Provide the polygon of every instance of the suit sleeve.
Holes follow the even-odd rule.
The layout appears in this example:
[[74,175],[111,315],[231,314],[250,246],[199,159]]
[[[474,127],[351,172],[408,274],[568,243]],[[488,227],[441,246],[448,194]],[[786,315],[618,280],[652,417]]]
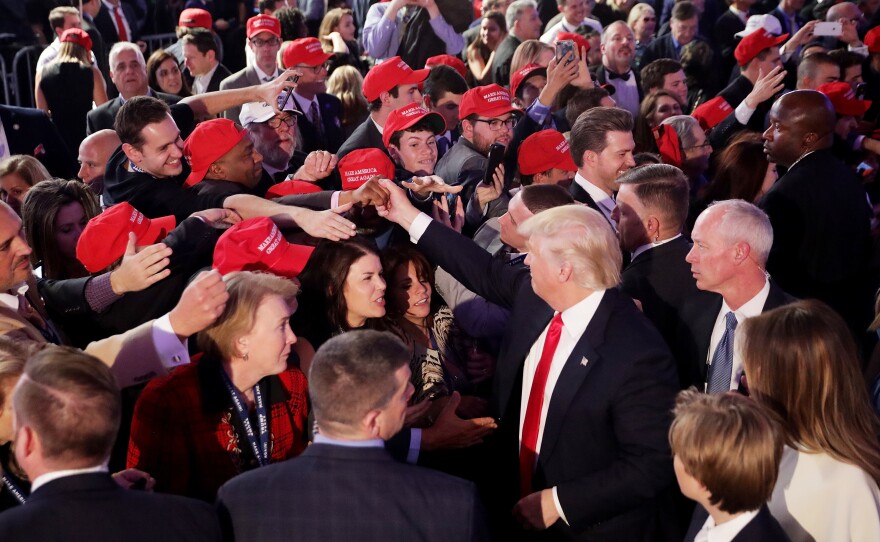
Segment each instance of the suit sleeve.
[[773,230],[773,242],[767,263],[767,269],[778,284],[783,285],[789,291],[797,293],[802,291],[805,273],[793,264],[799,260],[798,254],[801,248],[800,243],[803,236],[805,217],[796,202],[782,189],[775,190],[771,189],[758,204],[765,211],[771,223]]

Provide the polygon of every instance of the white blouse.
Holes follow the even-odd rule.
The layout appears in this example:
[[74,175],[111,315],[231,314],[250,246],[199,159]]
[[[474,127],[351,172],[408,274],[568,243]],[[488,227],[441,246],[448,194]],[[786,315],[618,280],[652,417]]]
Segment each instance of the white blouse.
[[824,453],[808,453],[785,446],[783,453],[778,479],[768,506],[772,514],[779,522],[793,542],[836,542],[840,541],[869,542],[880,542],[880,491],[875,481],[861,469],[853,465],[839,461]]

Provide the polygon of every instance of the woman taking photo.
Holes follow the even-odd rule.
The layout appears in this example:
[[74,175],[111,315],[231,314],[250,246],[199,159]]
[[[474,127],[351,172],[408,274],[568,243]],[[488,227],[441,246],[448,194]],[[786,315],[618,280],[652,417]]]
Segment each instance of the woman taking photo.
[[63,33],[60,39],[61,45],[57,57],[43,68],[36,81],[36,104],[38,108],[49,113],[52,121],[57,127],[69,150],[75,153],[86,134],[85,116],[92,108],[92,104],[101,105],[107,101],[105,82],[97,66],[91,63],[91,39],[85,31],[78,28],[70,28]]
[[296,307],[297,286],[293,281],[273,275],[243,271],[230,273],[224,277],[229,297],[223,312],[216,322],[198,335],[198,345],[204,353],[199,362],[179,367],[170,375],[152,380],[143,391],[135,407],[128,454],[128,465],[149,472],[156,478],[156,491],[180,494],[213,502],[218,487],[239,473],[296,456],[305,449],[308,406],[306,378],[300,370],[288,362],[291,346],[297,341],[287,321]]
[[40,277],[47,279],[65,279],[86,277],[89,273],[76,257],[76,245],[83,230],[89,221],[100,213],[98,199],[88,186],[78,181],[68,181],[60,179],[50,179],[37,184],[28,191],[22,207],[22,215],[23,225],[28,243],[32,249],[31,262],[35,269],[40,268]]
[[148,83],[150,88],[164,93],[182,97],[180,98],[191,96],[191,91],[186,81],[182,76],[177,60],[174,56],[163,49],[159,49],[151,54],[147,62]]
[[507,34],[507,29],[504,14],[497,11],[490,11],[482,19],[479,36],[467,49],[467,62],[470,74],[469,81],[470,87],[486,85],[493,83],[493,63],[496,49],[505,38]]
[[861,373],[857,348],[845,323],[832,309],[817,300],[807,300],[794,303],[745,320],[735,334],[741,348],[748,388],[752,397],[772,411],[780,423],[786,443],[774,492],[768,507],[793,542],[872,541],[880,540],[880,451],[878,418],[871,408]]

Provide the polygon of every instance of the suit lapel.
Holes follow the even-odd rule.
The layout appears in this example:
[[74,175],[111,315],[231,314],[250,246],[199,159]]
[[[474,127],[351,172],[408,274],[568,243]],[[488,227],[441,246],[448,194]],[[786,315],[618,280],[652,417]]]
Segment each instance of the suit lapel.
[[706,310],[696,323],[696,335],[694,338],[697,348],[698,356],[697,362],[699,366],[702,382],[706,382],[707,372],[707,364],[712,332],[717,318],[722,306],[723,298],[720,295],[714,302],[706,305]]
[[[534,344],[548,325],[555,311],[543,301],[540,306],[529,307],[526,323],[527,327],[520,327],[518,332],[505,351],[509,354],[505,358],[510,359],[509,353],[517,353],[519,357],[506,363],[499,363],[496,372],[495,395],[499,400],[495,410],[499,416],[504,415],[509,404],[516,393],[516,403],[520,404],[521,390],[514,389],[517,382],[523,382],[519,377],[524,369],[525,360]],[[518,424],[518,419],[511,422]]]

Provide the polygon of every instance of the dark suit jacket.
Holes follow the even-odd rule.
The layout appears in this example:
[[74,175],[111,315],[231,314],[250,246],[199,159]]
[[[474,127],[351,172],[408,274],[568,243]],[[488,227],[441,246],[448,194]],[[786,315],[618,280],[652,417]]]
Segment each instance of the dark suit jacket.
[[218,508],[226,538],[242,542],[290,541],[293,532],[296,540],[330,542],[412,540],[444,542],[488,540],[485,519],[473,484],[440,472],[396,462],[383,448],[353,448],[327,444],[312,444],[296,459],[254,470],[232,479],[221,488],[218,494]]
[[872,293],[864,276],[869,251],[871,210],[866,199],[865,191],[853,172],[832,154],[829,148],[808,154],[778,180],[759,203],[769,217],[774,229],[774,241],[766,268],[783,289],[800,298],[817,298],[827,303],[844,317],[852,329],[862,332],[870,321]]
[[364,121],[340,147],[336,154],[339,160],[352,151],[358,149],[377,148],[388,154],[388,152],[383,142],[382,135],[376,127],[371,117],[368,116]]
[[0,104],[0,123],[4,128],[9,146],[10,154],[22,154],[36,157],[47,169],[53,175],[65,178],[75,178],[78,170],[74,153],[79,149],[71,150],[67,148],[56,127],[45,112],[35,109],[10,106]]
[[[733,542],[789,542],[789,538],[778,522],[771,514],[766,505],[761,507],[758,515],[745,525],[739,533],[733,538]],[[695,509],[690,527],[685,538],[685,542],[693,542],[709,515],[705,508],[698,505]]]
[[656,38],[648,45],[642,58],[641,65],[646,66],[656,59],[666,58],[678,61],[680,59],[679,52],[676,51],[671,34],[667,34]]
[[307,153],[318,150],[325,150],[335,154],[343,143],[344,139],[340,120],[342,112],[342,106],[340,100],[334,96],[321,92],[317,97],[323,130],[323,139],[319,134],[317,130],[308,117],[309,111],[304,111],[297,118],[297,123],[302,144],[302,151]]
[[[642,540],[646,537],[656,495],[673,483],[666,432],[670,422],[668,414],[677,387],[674,362],[662,338],[626,295],[613,288],[605,292],[597,310],[564,367],[551,396],[533,486],[536,491],[555,486],[570,527],[560,520],[551,528],[556,538],[568,540]],[[510,324],[501,344],[490,407],[500,426],[492,444],[489,489],[493,494],[491,501],[507,519],[519,495],[518,473],[520,404],[523,363],[530,349],[553,317],[553,309],[532,290],[529,269],[508,266],[463,237],[437,223],[432,223],[418,242],[418,248],[467,287],[488,300],[511,310]]]
[[493,62],[493,72],[494,82],[502,86],[508,87],[510,81],[510,72],[512,57],[514,53],[522,41],[511,33],[508,33],[504,40],[498,45]]
[[[787,33],[791,34],[791,30],[789,21],[786,15],[777,7],[768,13],[772,15],[779,21],[783,34]],[[797,13],[794,15],[798,25],[798,29],[802,28],[806,21]]]
[[[122,97],[118,96],[87,113],[87,134],[91,134],[103,129],[114,129],[114,125],[116,116],[123,104]],[[177,103],[181,98],[177,96],[151,90],[153,96],[160,99],[169,105]]]
[[[92,41],[92,51],[97,61],[97,65],[103,76],[105,81],[109,87],[113,87],[109,74],[109,51],[101,34],[99,29],[95,25],[93,19],[84,14],[82,20],[82,29],[87,32]],[[111,90],[108,88],[108,92]]]
[[[234,73],[221,81],[220,86],[221,90],[244,88],[261,84],[260,78],[253,67],[247,67]],[[224,118],[230,119],[237,123],[240,121],[241,105],[227,109],[223,114]]]
[[[106,7],[102,5],[100,10],[96,15],[93,22],[101,34],[108,49],[114,44],[120,41],[119,36],[113,21],[113,15]],[[135,12],[132,6],[123,1],[120,4],[124,15],[128,23],[132,35],[128,37],[128,41],[134,42],[139,39],[138,30],[138,20]]]
[[38,488],[28,499],[26,505],[16,507],[5,512],[0,517],[0,539],[5,541],[76,542],[116,542],[122,540],[134,542],[173,541],[180,540],[214,542],[222,539],[216,514],[209,505],[187,498],[141,491],[123,489],[106,473],[91,473],[64,477],[50,482]]
[[[673,351],[678,365],[678,371],[682,389],[695,386],[702,391],[706,382],[711,336],[717,318],[722,306],[722,297],[717,294],[708,293],[686,304],[681,311],[681,325],[676,335]],[[769,293],[762,312],[768,311],[797,301],[771,280]]]
[[[221,82],[232,75],[232,74],[228,68],[222,64],[218,64],[217,68],[211,78],[205,92],[214,92],[220,90]],[[188,69],[184,69],[182,72],[182,76],[186,79],[190,87],[193,88],[194,78],[190,73]],[[238,122],[237,118],[234,122]]]
[[714,27],[714,50],[718,52],[717,58],[721,58],[722,74],[729,74],[736,63],[734,56],[734,51],[740,39],[734,35],[745,29],[745,25],[739,17],[728,8],[716,21]]

